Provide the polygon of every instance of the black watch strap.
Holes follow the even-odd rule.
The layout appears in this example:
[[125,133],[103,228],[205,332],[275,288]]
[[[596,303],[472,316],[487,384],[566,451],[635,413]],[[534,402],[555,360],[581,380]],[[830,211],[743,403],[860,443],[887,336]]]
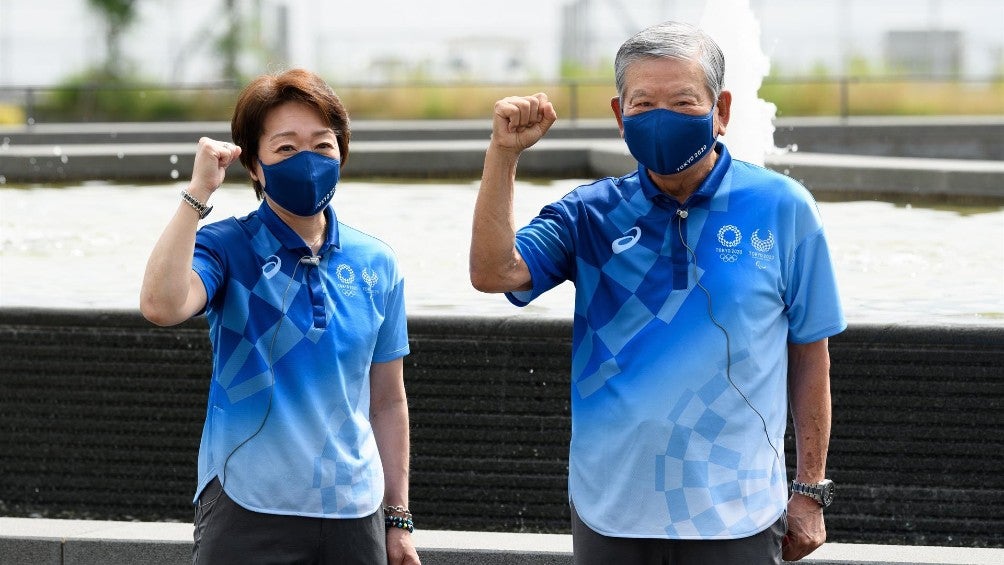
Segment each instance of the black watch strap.
[[213,207],[201,202],[186,190],[182,190],[181,194],[185,202],[193,208],[199,215],[199,219],[205,219],[213,209]]

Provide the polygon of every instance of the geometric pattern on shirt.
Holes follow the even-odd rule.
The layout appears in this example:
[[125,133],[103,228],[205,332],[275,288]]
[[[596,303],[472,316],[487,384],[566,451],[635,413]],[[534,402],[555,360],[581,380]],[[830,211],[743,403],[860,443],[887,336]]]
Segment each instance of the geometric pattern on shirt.
[[[627,294],[619,300],[619,309],[599,328],[585,327],[575,353],[573,365],[578,367],[597,366],[593,372],[577,380],[575,387],[581,398],[587,398],[602,388],[608,380],[621,374],[616,355],[652,322],[669,325],[704,274],[704,269],[689,260],[688,277],[694,276],[696,280],[687,280],[687,289],[674,292],[652,292],[653,288],[643,285],[644,281],[665,268],[665,258],[671,256],[672,241],[680,235],[671,221],[662,235],[659,253],[640,245],[635,245],[623,253],[611,255],[599,269],[581,260],[577,262],[576,286],[577,302],[592,306],[598,289],[620,288]],[[652,203],[644,195],[644,191],[636,190],[633,198],[620,202],[604,219],[617,224],[620,231],[625,231],[632,224],[637,225],[640,217],[653,211]],[[695,208],[688,218],[686,236],[692,242],[701,236],[708,212]],[[630,253],[631,269],[625,269],[621,266]],[[636,328],[636,332],[626,332],[625,328]]]
[[[279,269],[269,275],[258,274],[250,289],[245,281],[233,279],[227,289],[228,297],[224,304],[224,328],[239,336],[239,342],[234,346],[219,375],[219,382],[225,388],[230,403],[236,403],[268,388],[273,382],[272,367],[285,355],[304,339],[312,337],[304,333],[287,314],[294,299],[304,285]],[[258,237],[253,238],[252,243],[257,253],[263,257],[274,256],[279,249],[259,248],[266,240],[259,235],[267,231],[262,224]],[[254,317],[265,329],[256,335],[253,328],[247,326],[251,312],[255,312]],[[247,372],[245,367],[260,367],[241,382],[233,382],[237,375]],[[265,245],[274,245],[278,242],[270,241]],[[272,323],[265,327],[263,321]]]
[[[723,362],[714,377],[698,390],[685,391],[667,417],[674,424],[665,453],[655,458],[656,491],[664,494],[670,522],[665,529],[667,535],[675,538],[749,533],[755,527],[762,514],[772,512],[772,482],[780,481],[781,474],[773,472],[773,478],[761,470],[740,467],[744,445],[728,445],[721,434],[736,403],[724,396],[738,394],[729,382]],[[733,353],[732,372],[749,359],[747,351]],[[741,434],[732,438],[733,443],[748,441],[748,437]]]
[[[318,490],[320,494],[322,511],[326,513],[342,513],[353,514],[371,508],[373,504],[373,486],[380,478],[361,467],[347,464],[346,460],[367,459],[367,453],[357,453],[351,454],[339,453],[339,449],[344,449],[348,446],[359,446],[362,452],[369,451],[368,447],[375,446],[374,437],[365,438],[355,437],[359,434],[355,426],[345,425],[350,417],[340,408],[329,416],[328,427],[330,433],[320,455],[314,459],[314,469],[313,488]],[[332,437],[339,437],[338,443],[333,441]]]
[[[586,366],[589,362],[604,359],[592,373],[581,378],[574,385],[581,398],[587,398],[601,389],[608,380],[620,374],[621,370],[617,362],[617,355],[638,333],[626,333],[624,328],[637,328],[640,332],[653,323],[668,325],[695,287],[690,284],[690,290],[666,293],[665,299],[659,310],[655,313],[634,293],[624,301],[614,316],[602,327],[595,330],[587,325],[583,330],[582,337],[574,354],[573,366]],[[705,270],[697,268],[697,281],[701,280]],[[583,270],[580,266],[580,281]]]
[[[261,274],[254,287],[249,289],[241,282],[234,280],[227,290],[230,294],[224,308],[232,310],[224,313],[225,328],[240,336],[220,372],[219,381],[226,391],[231,403],[235,403],[271,386],[274,377],[271,367],[306,336],[282,310],[284,298],[287,312],[292,299],[303,285],[297,281],[290,281],[289,276],[280,271],[268,278]],[[254,311],[256,320],[272,320],[272,324],[259,334],[253,336],[247,326],[250,311]],[[233,382],[238,374],[245,373],[248,366],[261,368],[240,382]]]

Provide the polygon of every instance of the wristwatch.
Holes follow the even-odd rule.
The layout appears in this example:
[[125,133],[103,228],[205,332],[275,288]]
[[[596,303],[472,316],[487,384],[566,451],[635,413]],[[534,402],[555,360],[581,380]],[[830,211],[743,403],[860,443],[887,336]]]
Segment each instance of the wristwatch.
[[197,212],[200,219],[205,219],[213,209],[213,207],[201,202],[186,190],[182,190],[181,193],[183,200]]
[[821,507],[826,508],[833,502],[835,487],[833,481],[828,479],[824,479],[818,483],[813,484],[809,483],[802,483],[795,481],[792,482],[791,487],[792,492],[806,496],[816,501]]

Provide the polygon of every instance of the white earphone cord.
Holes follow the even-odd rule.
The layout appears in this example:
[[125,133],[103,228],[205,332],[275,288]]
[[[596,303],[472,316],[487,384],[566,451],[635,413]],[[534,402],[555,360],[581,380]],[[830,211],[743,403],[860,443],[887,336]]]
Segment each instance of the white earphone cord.
[[678,211],[677,215],[678,231],[682,243],[693,259],[693,266],[695,285],[703,291],[707,298],[707,309],[710,320],[724,334],[726,343],[726,354],[727,358],[726,373],[727,380],[759,418],[762,423],[765,436],[775,454],[775,458],[780,462],[780,455],[769,434],[765,418],[753,405],[748,398],[736,384],[733,380],[731,374],[731,352],[730,337],[725,327],[718,321],[713,312],[711,292],[700,283],[697,268],[697,257],[695,252],[688,244],[683,232],[683,221],[686,217],[686,211]]
[[299,265],[304,262],[302,257],[301,260],[296,262],[292,273],[286,287],[283,292],[280,309],[281,314],[270,342],[266,360],[271,379],[267,405],[265,413],[257,429],[229,452],[220,470],[221,478],[220,477],[221,487],[225,485],[226,477],[226,468],[232,456],[237,451],[257,436],[263,429],[269,417],[271,412],[274,390],[275,376],[272,358],[275,343],[286,314],[286,301],[288,293],[297,272]]

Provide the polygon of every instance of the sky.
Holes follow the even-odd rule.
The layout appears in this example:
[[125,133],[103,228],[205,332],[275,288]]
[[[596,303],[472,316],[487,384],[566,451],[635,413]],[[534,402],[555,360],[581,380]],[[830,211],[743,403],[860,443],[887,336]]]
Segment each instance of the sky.
[[[479,2],[475,0],[327,0],[236,0],[241,7],[261,6],[263,38],[274,40],[282,6],[289,19],[290,64],[305,66],[336,80],[363,81],[373,76],[373,60],[390,58],[413,63],[428,60],[434,69],[449,64],[451,46],[469,54],[485,41],[509,45],[521,62],[522,76],[551,79],[557,76],[562,7],[577,0],[509,0],[505,2]],[[713,0],[690,2],[675,0],[591,0],[592,35],[597,53],[611,58],[618,45],[635,30],[667,18],[720,25],[731,20],[737,6],[750,5],[761,30],[760,45],[773,66],[790,75],[807,74],[816,62],[824,62],[834,72],[839,71],[847,51],[880,58],[884,32],[891,29],[925,29],[933,27],[962,30],[966,44],[964,72],[985,77],[1001,66],[1004,49],[1004,3],[1000,0]],[[102,59],[104,48],[101,21],[88,9],[86,0],[0,0],[0,85],[49,85]],[[223,29],[222,0],[139,0],[140,17],[126,37],[124,50],[144,75],[155,81],[198,83],[219,79],[218,63],[212,58],[212,38]],[[241,62],[251,75],[266,71],[255,55],[248,51]]]

